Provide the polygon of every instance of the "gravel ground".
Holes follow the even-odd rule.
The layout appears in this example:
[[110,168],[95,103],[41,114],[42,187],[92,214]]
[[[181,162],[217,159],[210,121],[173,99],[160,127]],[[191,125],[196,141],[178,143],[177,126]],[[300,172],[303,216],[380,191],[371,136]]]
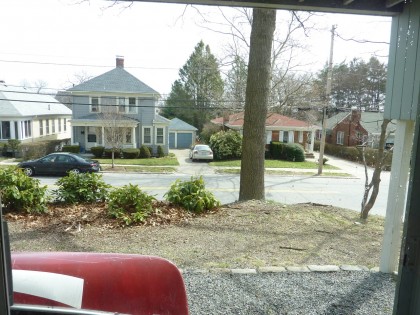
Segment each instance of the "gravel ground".
[[371,315],[392,314],[395,287],[395,283],[392,276],[388,274],[359,271],[338,271],[340,272],[324,273],[313,272],[307,273],[293,273],[289,272],[253,274],[201,273],[187,272],[183,274],[186,287],[191,315],[217,314],[254,315],[284,314],[291,315],[303,314],[308,315],[314,314],[337,315],[356,315],[367,314]]

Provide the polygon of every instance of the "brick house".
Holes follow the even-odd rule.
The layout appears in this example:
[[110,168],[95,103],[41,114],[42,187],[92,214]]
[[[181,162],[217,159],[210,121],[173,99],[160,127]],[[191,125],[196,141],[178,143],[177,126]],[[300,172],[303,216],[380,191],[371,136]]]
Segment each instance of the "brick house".
[[[266,128],[266,144],[268,144],[272,141],[277,141],[285,143],[299,143],[309,152],[313,152],[315,133],[320,127],[310,123],[275,113],[267,113],[266,120]],[[244,120],[244,112],[233,114],[226,117],[218,117],[212,120],[211,123],[227,128],[239,131],[242,135]]]
[[[377,148],[383,119],[383,113],[377,112],[362,112],[357,110],[353,110],[349,112],[341,112],[327,119],[326,128],[326,143],[335,145],[352,146],[360,145],[366,143],[370,147]],[[393,144],[394,140],[394,135],[395,125],[392,121],[388,124],[387,131],[389,135],[386,141],[387,144]],[[317,134],[317,139],[320,139],[320,130]]]

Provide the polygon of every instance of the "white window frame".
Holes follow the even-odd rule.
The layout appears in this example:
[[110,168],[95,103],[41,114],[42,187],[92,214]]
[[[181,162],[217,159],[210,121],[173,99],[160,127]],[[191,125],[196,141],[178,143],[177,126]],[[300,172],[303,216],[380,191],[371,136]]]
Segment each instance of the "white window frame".
[[344,131],[337,131],[336,138],[336,144],[343,145],[344,143]]
[[303,143],[303,131],[299,131],[298,137],[298,141],[299,143]]
[[61,133],[62,129],[62,122],[61,118],[58,118],[58,132]]
[[[164,145],[165,143],[165,128],[163,127],[155,127],[155,144],[158,145]],[[162,129],[162,142],[158,142],[158,136],[160,137],[160,135],[158,135],[158,130],[158,129]]]
[[52,123],[51,128],[52,134],[55,134],[56,132],[55,119],[52,119],[51,121]]
[[[135,97],[129,97],[128,100],[128,113],[134,114],[132,113],[137,113],[137,98]],[[134,104],[130,103],[131,99],[132,101],[134,98]]]
[[126,113],[127,109],[126,108],[126,98],[124,97],[118,97],[118,113]]
[[[97,113],[101,112],[100,102],[101,103],[100,97],[91,97],[90,100],[90,112],[93,113]],[[97,100],[98,103],[97,104],[93,104],[93,101],[94,99]],[[97,107],[97,110],[94,110],[95,107]]]
[[46,126],[45,131],[46,129],[46,135],[50,134],[50,123],[49,119],[46,119],[45,128]]
[[[143,126],[142,129],[142,143],[146,145],[148,144],[152,144],[153,138],[153,127],[151,126]],[[146,142],[145,139],[145,129],[150,129],[150,142]]]
[[43,121],[44,120],[39,120],[39,134],[40,136],[44,136]]

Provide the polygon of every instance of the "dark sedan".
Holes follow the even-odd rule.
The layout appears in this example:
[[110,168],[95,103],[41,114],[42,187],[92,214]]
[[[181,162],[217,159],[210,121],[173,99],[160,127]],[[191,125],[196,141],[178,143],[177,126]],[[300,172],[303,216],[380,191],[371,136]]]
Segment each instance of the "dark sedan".
[[100,169],[100,165],[98,161],[82,157],[76,154],[64,152],[52,153],[41,158],[34,160],[27,161],[19,163],[18,167],[24,170],[24,171],[28,176],[39,175],[60,175],[72,173],[98,172]]

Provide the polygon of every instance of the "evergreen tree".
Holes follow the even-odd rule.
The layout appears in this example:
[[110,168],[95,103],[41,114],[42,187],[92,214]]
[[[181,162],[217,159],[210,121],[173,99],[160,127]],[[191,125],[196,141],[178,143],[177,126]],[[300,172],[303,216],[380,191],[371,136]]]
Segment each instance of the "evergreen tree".
[[216,58],[211,52],[209,46],[200,41],[196,46],[193,52],[185,64],[179,71],[179,79],[173,83],[171,92],[169,96],[162,114],[166,117],[170,118],[177,117],[196,127],[201,130],[205,122],[215,115],[212,114],[220,105],[223,93],[223,81],[220,74],[218,62]]

